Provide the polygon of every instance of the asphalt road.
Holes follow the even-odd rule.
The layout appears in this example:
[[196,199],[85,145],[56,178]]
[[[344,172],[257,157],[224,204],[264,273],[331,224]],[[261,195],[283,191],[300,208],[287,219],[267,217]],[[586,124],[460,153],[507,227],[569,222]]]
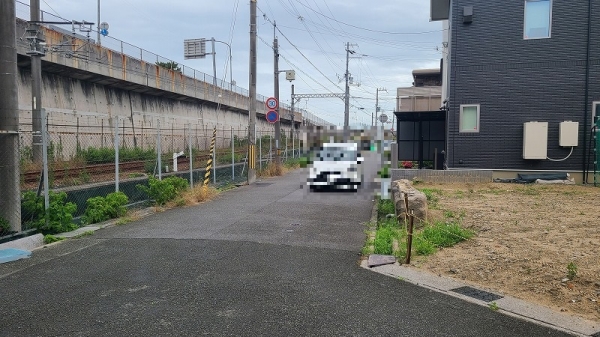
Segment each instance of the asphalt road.
[[192,207],[169,210],[126,225],[103,229],[86,238],[70,240],[35,252],[32,258],[0,265],[0,336],[318,336],[567,336],[560,332],[507,316],[473,304],[361,268],[358,261],[373,203],[366,193],[315,194],[300,188],[304,176],[301,171],[286,176],[225,192],[217,200]]

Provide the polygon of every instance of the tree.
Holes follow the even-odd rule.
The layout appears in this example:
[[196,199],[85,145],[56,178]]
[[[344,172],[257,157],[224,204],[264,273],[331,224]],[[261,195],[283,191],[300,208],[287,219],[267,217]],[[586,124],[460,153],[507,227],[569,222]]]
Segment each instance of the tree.
[[156,65],[167,69],[173,70],[177,72],[181,72],[181,67],[179,66],[177,62],[172,61],[166,62],[160,62],[158,61],[157,60]]

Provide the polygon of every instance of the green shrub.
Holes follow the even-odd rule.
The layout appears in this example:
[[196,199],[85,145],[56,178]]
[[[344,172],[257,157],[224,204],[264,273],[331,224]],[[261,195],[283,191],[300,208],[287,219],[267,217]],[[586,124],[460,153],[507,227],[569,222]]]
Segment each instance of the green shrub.
[[150,177],[148,182],[148,186],[142,185],[137,185],[137,188],[144,192],[158,205],[163,205],[181,195],[184,190],[188,188],[188,181],[179,177],[170,177],[160,180]]
[[125,204],[126,206],[129,201],[128,197],[122,192],[109,193],[105,198],[100,196],[91,198],[87,200],[87,207],[83,218],[85,223],[91,224],[105,221],[110,219],[119,217],[125,215],[126,211]]
[[9,221],[2,217],[0,217],[0,236],[6,235],[10,233],[11,231],[11,227]]
[[27,227],[35,227],[45,234],[52,234],[66,232],[76,229],[78,227],[73,222],[73,215],[76,211],[77,207],[74,203],[69,202],[65,202],[67,197],[65,192],[57,193],[50,191],[49,196],[49,209],[46,215],[44,208],[44,200],[43,196],[37,196],[34,192],[28,191],[23,194],[23,198],[22,207],[30,220],[26,221]]

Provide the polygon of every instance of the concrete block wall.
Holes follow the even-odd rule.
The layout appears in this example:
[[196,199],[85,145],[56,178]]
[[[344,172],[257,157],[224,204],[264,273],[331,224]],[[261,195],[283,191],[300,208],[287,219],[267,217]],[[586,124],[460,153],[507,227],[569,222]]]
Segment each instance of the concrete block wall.
[[427,182],[452,183],[485,183],[492,182],[493,171],[473,170],[430,170],[408,169],[392,169],[392,181],[403,179],[411,180],[415,178]]

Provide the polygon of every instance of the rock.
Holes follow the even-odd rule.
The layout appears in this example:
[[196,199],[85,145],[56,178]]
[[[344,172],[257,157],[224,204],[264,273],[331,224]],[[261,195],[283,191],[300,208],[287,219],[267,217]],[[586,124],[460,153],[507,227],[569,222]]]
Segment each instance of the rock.
[[368,261],[368,265],[369,267],[373,267],[390,264],[394,264],[396,262],[396,258],[393,256],[387,255],[383,255],[373,254],[369,256]]
[[564,278],[560,281],[563,283],[565,283],[569,281],[569,278]]
[[406,219],[405,195],[408,196],[408,209],[414,211],[414,226],[417,228],[424,226],[427,220],[427,199],[424,193],[414,188],[409,180],[403,179],[392,182],[392,197],[395,207],[396,215],[401,221]]

